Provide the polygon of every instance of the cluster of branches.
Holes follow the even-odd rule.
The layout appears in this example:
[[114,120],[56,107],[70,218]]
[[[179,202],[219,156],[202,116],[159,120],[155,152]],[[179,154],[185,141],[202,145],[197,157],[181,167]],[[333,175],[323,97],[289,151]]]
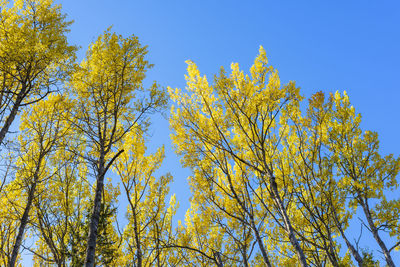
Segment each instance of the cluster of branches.
[[[276,70],[269,64],[262,46],[248,76],[239,70],[238,64],[232,64],[229,77],[223,69],[211,86],[193,62],[188,62],[187,86],[185,90],[169,89],[169,93],[176,106],[172,108],[170,121],[173,132],[173,140],[178,154],[182,155],[184,164],[192,169],[194,174],[190,179],[193,196],[186,224],[187,240],[183,241],[198,247],[207,246],[208,257],[218,252],[219,259],[227,265],[304,266],[352,266],[354,262],[360,266],[378,265],[372,254],[348,229],[351,224],[359,224],[370,233],[384,261],[389,266],[395,266],[391,253],[399,249],[400,231],[399,217],[400,199],[394,197],[398,185],[396,178],[400,168],[400,158],[380,155],[377,133],[360,130],[361,117],[351,105],[346,92],[331,94],[328,98],[321,92],[314,93],[306,105],[302,103],[303,98],[293,82],[282,86]],[[355,214],[361,221],[353,219]],[[220,265],[215,257],[214,264]]]
[[[2,266],[16,266],[21,259],[21,251],[26,250],[33,254],[33,259],[38,265],[77,266],[93,266],[98,265],[115,266],[164,264],[165,258],[159,241],[171,233],[172,217],[176,210],[174,196],[167,204],[168,184],[172,178],[169,174],[156,178],[154,174],[164,158],[164,148],[146,156],[145,138],[149,125],[149,114],[165,109],[168,95],[155,83],[149,88],[143,88],[142,83],[148,69],[152,67],[145,58],[148,49],[141,45],[135,36],[124,38],[107,30],[89,48],[85,59],[79,64],[74,63],[76,47],[68,44],[66,36],[70,24],[61,12],[61,7],[48,0],[23,0],[12,3],[2,1],[0,36],[0,81],[1,85],[0,104],[0,135],[3,169],[0,191],[0,261]],[[128,202],[126,225],[121,230],[117,217],[117,203],[121,190]],[[114,186],[112,181],[105,178],[112,166],[123,187]],[[19,134],[9,133],[13,123],[19,117]]]
[[[37,265],[78,266],[336,266],[373,266],[379,263],[348,230],[362,213],[361,225],[371,233],[387,265],[395,266],[392,255],[400,246],[399,224],[400,200],[387,197],[389,192],[396,190],[400,161],[392,156],[380,156],[377,133],[360,130],[361,117],[351,106],[347,95],[336,93],[327,97],[321,92],[313,94],[306,107],[295,83],[281,85],[277,71],[270,67],[262,47],[248,75],[240,71],[237,64],[232,64],[232,72],[228,77],[223,68],[212,86],[200,73],[194,63],[188,61],[187,90],[169,89],[169,95],[155,83],[149,88],[144,88],[142,83],[151,64],[146,60],[147,47],[141,45],[135,36],[124,38],[107,29],[89,48],[84,60],[77,65],[75,55],[76,47],[68,44],[66,34],[70,25],[60,7],[49,0],[19,0],[12,4],[2,1],[0,36],[0,135],[2,171],[0,185],[0,265],[15,266],[21,261],[21,251],[28,250]],[[150,115],[166,108],[169,97],[174,102],[170,119],[173,141],[185,167],[190,167],[194,173],[189,179],[193,195],[184,221],[173,228],[173,219],[178,205],[169,192],[170,175],[155,175],[164,158],[164,147],[147,155],[145,142],[150,124]],[[119,198],[124,198],[127,204],[125,226],[117,217]],[[13,122],[19,117],[19,134],[11,133]],[[114,179],[106,179],[112,171]]]

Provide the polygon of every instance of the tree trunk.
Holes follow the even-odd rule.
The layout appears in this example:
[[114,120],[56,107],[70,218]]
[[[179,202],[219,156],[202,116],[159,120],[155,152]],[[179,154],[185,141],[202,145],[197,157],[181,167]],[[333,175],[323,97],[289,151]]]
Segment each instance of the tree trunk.
[[6,135],[8,131],[18,112],[20,106],[25,96],[26,87],[24,84],[20,92],[17,96],[16,100],[13,106],[9,115],[4,123],[4,124],[0,131],[0,145],[2,144]]
[[20,246],[21,246],[25,230],[26,227],[28,222],[30,209],[31,209],[35,192],[37,183],[37,176],[34,183],[29,191],[27,202],[24,211],[18,231],[18,232],[13,248],[10,261],[8,265],[10,267],[14,267],[16,263],[19,252]]
[[16,263],[20,247],[21,246],[25,230],[28,223],[30,209],[31,209],[39,177],[40,168],[44,155],[45,154],[41,154],[39,157],[37,165],[35,171],[33,175],[33,182],[32,186],[29,191],[28,196],[27,202],[25,207],[23,215],[21,219],[21,223],[19,227],[18,232],[13,248],[9,264],[7,265],[10,267],[14,267]]
[[99,222],[100,216],[102,197],[104,186],[105,169],[104,166],[104,154],[101,154],[99,164],[96,187],[92,214],[89,226],[89,234],[88,236],[87,247],[85,265],[87,267],[93,267],[95,263],[95,253]]
[[243,259],[243,266],[245,267],[249,267],[249,265],[247,255],[247,249],[245,245],[244,245],[242,249],[243,253],[242,251]]
[[363,267],[363,260],[359,253],[358,252],[350,242],[347,238],[344,233],[340,227],[340,231],[343,238],[344,239],[347,246],[350,250],[353,256],[357,262],[359,266],[359,267]]
[[377,229],[373,221],[369,208],[366,198],[365,201],[362,197],[358,197],[361,199],[360,204],[362,207],[368,222],[368,224],[375,239],[380,247],[381,248],[386,260],[387,264],[391,267],[395,267],[394,263],[390,255],[390,253],[382,239],[380,237]]
[[346,236],[338,219],[336,211],[332,203],[332,201],[330,201],[330,205],[332,205],[333,213],[334,220],[340,232],[340,233],[344,240],[348,248],[351,252],[353,256],[357,262],[359,266],[359,267],[363,267],[363,260],[359,253],[351,243]]
[[286,230],[289,235],[289,238],[290,242],[294,248],[298,257],[300,261],[301,266],[304,267],[308,266],[307,263],[304,253],[296,237],[285,208],[281,199],[279,193],[275,179],[275,178],[271,173],[270,176],[270,185],[272,190],[271,194],[273,198],[274,198],[283,218]]
[[138,227],[137,219],[136,214],[136,210],[133,210],[134,214],[134,231],[135,235],[136,249],[137,263],[137,267],[142,267],[142,255],[140,239],[140,235]]
[[85,264],[86,267],[93,267],[95,263],[95,256],[96,244],[98,232],[98,228],[100,217],[101,206],[102,200],[102,196],[104,188],[104,178],[106,173],[109,168],[120,154],[124,152],[123,148],[112,158],[106,166],[105,161],[105,155],[104,150],[101,150],[98,166],[98,172],[97,179],[93,209],[92,215],[90,221],[89,228],[89,232],[87,244]]
[[217,265],[217,267],[223,267],[223,264],[220,253],[219,252],[215,252],[214,255]]
[[269,267],[271,267],[272,266],[269,260],[269,258],[266,252],[264,245],[260,236],[259,233],[258,229],[256,228],[253,216],[250,217],[251,221],[251,226],[255,234],[258,245],[264,260],[265,264]]

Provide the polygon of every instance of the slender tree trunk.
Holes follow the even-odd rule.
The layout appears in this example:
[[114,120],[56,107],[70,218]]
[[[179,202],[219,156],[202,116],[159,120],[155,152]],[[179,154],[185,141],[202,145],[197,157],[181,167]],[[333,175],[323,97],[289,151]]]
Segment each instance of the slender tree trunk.
[[395,265],[391,257],[390,253],[385,244],[381,238],[375,225],[372,218],[369,208],[368,204],[367,199],[364,200],[363,198],[359,196],[360,200],[361,198],[360,204],[362,207],[368,222],[369,227],[372,233],[374,238],[377,242],[380,247],[381,248],[386,260],[387,264],[391,267],[395,267]]
[[347,246],[350,250],[353,256],[357,262],[359,266],[359,267],[363,267],[363,260],[359,253],[358,252],[345,235],[341,228],[341,226],[339,229],[342,236]]
[[45,154],[41,154],[39,157],[37,165],[35,171],[33,175],[33,182],[32,186],[29,191],[27,201],[18,231],[18,232],[13,248],[9,264],[7,265],[10,267],[14,267],[16,263],[20,247],[21,246],[25,230],[28,223],[29,215],[30,210],[32,206],[37,184],[38,183],[40,168],[44,155]]
[[243,254],[242,252],[243,258],[243,266],[245,267],[249,267],[247,255],[247,249],[245,245],[243,249],[242,248]]
[[363,260],[359,253],[351,243],[346,236],[338,219],[336,211],[332,203],[331,203],[333,211],[333,215],[335,223],[339,230],[341,235],[343,238],[348,248],[351,252],[353,256],[357,262],[359,266],[359,267],[363,267]]
[[102,197],[104,186],[105,169],[104,165],[104,160],[105,156],[104,153],[101,153],[99,163],[95,195],[92,214],[89,226],[89,233],[88,237],[86,254],[85,267],[93,267],[95,263],[95,255],[96,245],[100,215],[101,207]]
[[[331,265],[336,267],[340,267],[339,260],[335,251],[335,247],[332,239],[330,229],[327,229],[326,227],[327,235],[321,234],[321,238],[323,239],[322,250],[325,251],[326,255],[323,259],[323,262],[327,258],[331,264]],[[321,226],[320,225],[316,226],[321,230]],[[322,265],[322,263],[319,263],[319,265]]]
[[156,252],[157,266],[160,267],[162,266],[160,258],[160,252],[161,248],[160,243],[160,235],[159,237],[160,230],[158,226],[158,224],[156,224]]
[[[8,265],[10,267],[14,267],[16,263],[19,252],[20,246],[21,246],[25,230],[28,222],[30,209],[31,209],[35,192],[37,183],[37,181],[35,181],[30,190],[29,191],[27,202],[24,211],[18,231],[18,232],[13,248],[10,261]],[[37,180],[37,177],[34,179]]]
[[265,249],[264,245],[260,236],[259,233],[258,229],[256,228],[253,216],[250,216],[251,222],[251,226],[255,234],[258,245],[262,255],[265,263],[268,267],[272,267],[271,262],[270,264],[269,258]]
[[6,135],[8,131],[18,112],[20,106],[25,96],[26,87],[24,84],[23,86],[19,94],[18,94],[14,104],[9,115],[3,125],[0,131],[0,144],[2,144]]
[[89,228],[89,232],[87,244],[85,264],[86,267],[93,267],[95,263],[95,254],[98,231],[98,227],[100,218],[101,205],[102,201],[102,196],[104,188],[104,178],[106,173],[109,168],[120,154],[124,152],[124,150],[119,150],[109,162],[106,167],[104,149],[102,149],[100,155],[98,167],[98,172],[97,179],[93,209],[92,215],[90,221]]
[[270,184],[272,191],[272,196],[275,200],[277,204],[283,218],[286,230],[288,233],[290,242],[294,248],[298,257],[300,261],[301,266],[304,267],[308,266],[307,263],[304,253],[295,235],[294,230],[291,224],[285,208],[281,199],[279,193],[275,179],[275,178],[271,173],[270,176]]
[[142,267],[142,255],[140,239],[140,235],[138,227],[137,219],[136,214],[136,210],[133,210],[134,216],[134,230],[135,236],[136,248],[137,266],[138,267]]
[[217,267],[223,267],[223,264],[220,253],[218,252],[216,252],[214,253],[217,265]]
[[50,236],[47,236],[46,232],[46,228],[47,230],[49,228],[44,225],[43,224],[43,217],[44,217],[43,213],[41,213],[39,205],[36,207],[37,211],[36,215],[38,222],[40,231],[43,233],[43,238],[45,242],[50,249],[50,250],[53,255],[54,260],[56,265],[60,267],[61,267],[65,266],[63,257],[63,253],[61,250],[60,254],[62,254],[60,256]]

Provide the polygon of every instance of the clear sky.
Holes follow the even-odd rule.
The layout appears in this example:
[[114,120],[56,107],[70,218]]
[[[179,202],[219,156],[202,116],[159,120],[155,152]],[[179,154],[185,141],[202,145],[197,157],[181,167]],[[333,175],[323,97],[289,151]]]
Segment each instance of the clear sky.
[[[264,47],[271,64],[278,69],[281,79],[285,83],[292,79],[302,88],[301,93],[307,97],[317,91],[331,92],[346,90],[355,109],[362,114],[364,129],[377,131],[380,137],[382,152],[399,155],[400,107],[398,103],[400,96],[399,80],[400,76],[400,5],[398,1],[274,1],[199,0],[195,1],[116,0],[112,1],[98,0],[58,0],[63,6],[63,12],[67,14],[68,19],[76,21],[71,27],[70,42],[82,46],[78,57],[82,58],[89,43],[93,41],[108,27],[113,25],[113,30],[126,36],[134,33],[142,43],[149,46],[149,60],[156,66],[149,72],[147,84],[156,79],[162,86],[185,87],[186,60],[191,59],[198,65],[201,72],[211,78],[223,65],[227,70],[231,62],[238,62],[241,67],[247,71],[258,52],[260,44]],[[181,208],[178,216],[181,220],[188,205],[189,193],[187,183],[188,170],[183,170],[171,147],[168,124],[164,118],[157,118],[152,128],[153,135],[149,150],[155,152],[155,147],[165,143],[167,156],[162,172],[171,171],[175,181],[170,191],[177,193]],[[396,258],[400,263],[400,258],[396,254]]]

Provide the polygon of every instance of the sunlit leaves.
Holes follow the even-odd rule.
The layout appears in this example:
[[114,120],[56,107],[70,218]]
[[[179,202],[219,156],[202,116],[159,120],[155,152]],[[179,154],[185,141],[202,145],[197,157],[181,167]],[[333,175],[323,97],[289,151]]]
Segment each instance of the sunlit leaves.
[[[267,265],[268,259],[276,265],[299,264],[323,265],[329,263],[334,265],[349,264],[351,254],[360,263],[363,259],[344,233],[357,207],[363,206],[370,228],[385,229],[395,236],[397,217],[388,215],[396,213],[388,207],[396,207],[396,201],[387,202],[384,198],[387,191],[397,188],[396,176],[399,170],[399,160],[390,155],[385,157],[380,156],[377,133],[361,130],[361,117],[351,105],[347,93],[336,93],[326,98],[323,92],[318,92],[310,98],[307,109],[301,106],[302,97],[293,82],[282,86],[276,70],[269,64],[262,46],[248,76],[235,63],[231,64],[231,72],[228,76],[223,68],[210,85],[193,62],[188,61],[187,88],[183,90],[169,88],[170,97],[175,103],[171,110],[170,124],[173,130],[172,137],[177,153],[182,156],[182,163],[194,171],[189,180],[193,194],[191,210],[187,214],[186,231],[196,233],[213,245],[210,229],[217,228],[229,250],[219,244],[217,249],[225,260],[229,260],[229,255],[243,246],[249,239],[253,246],[258,233],[262,238],[262,242],[258,242],[259,254],[266,248],[270,255],[260,254],[254,256],[255,263],[262,258]],[[340,247],[342,241],[352,253],[340,256]],[[251,230],[252,240],[238,233],[247,227]],[[376,215],[373,207],[368,207],[368,199],[378,200]],[[246,265],[246,256],[251,257],[251,251],[242,251],[242,256],[239,260]],[[202,241],[189,239],[193,246],[200,246]],[[298,257],[298,262],[293,257],[295,252]],[[209,251],[209,247],[204,247],[202,251]],[[293,236],[301,242],[299,246]],[[196,229],[192,225],[202,225]],[[231,236],[235,241],[230,244]]]

